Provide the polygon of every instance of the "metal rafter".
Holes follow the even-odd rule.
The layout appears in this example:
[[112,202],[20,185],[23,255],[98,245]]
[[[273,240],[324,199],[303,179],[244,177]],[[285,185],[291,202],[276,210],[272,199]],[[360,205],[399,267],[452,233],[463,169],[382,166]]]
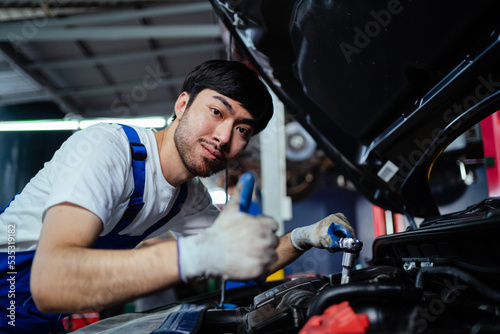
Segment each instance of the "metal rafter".
[[7,96],[0,96],[0,107],[34,102],[51,101],[51,97],[44,93],[44,91],[36,91],[32,92],[24,93],[11,94]]
[[[141,89],[147,89],[148,83],[144,81],[130,82],[120,83],[108,85],[100,86],[96,86],[84,88],[77,89],[73,88],[68,88],[56,91],[56,94],[60,96],[82,97],[89,96],[105,95],[115,93],[120,90],[133,90],[134,88]],[[184,81],[184,77],[162,78],[158,79],[158,80],[151,77],[154,81],[153,85],[156,89],[156,87],[168,87],[174,85],[179,85]]]
[[[165,102],[139,103],[135,107],[129,106],[120,106],[120,108],[127,108],[128,114],[142,114],[148,112],[150,115],[152,110],[158,111],[155,114],[166,116],[173,115],[174,109],[175,101],[163,101]],[[82,112],[82,114],[88,116],[97,117],[100,115],[109,115],[110,108],[105,109],[87,109]],[[123,116],[122,114],[118,116]]]
[[12,48],[0,42],[0,51],[10,58],[12,67],[27,77],[33,80],[39,84],[43,89],[43,91],[46,95],[51,97],[52,101],[59,105],[60,109],[65,113],[74,113],[78,114],[77,110],[73,106],[69,104],[62,98],[55,93],[52,85],[45,78],[41,76],[35,71],[27,71],[25,68],[25,63],[19,56]]
[[52,27],[73,26],[77,26],[93,24],[116,22],[122,21],[135,20],[142,18],[162,17],[188,14],[197,12],[212,11],[212,7],[209,2],[195,3],[138,9],[105,11],[93,14],[75,15],[63,17],[54,17],[41,19],[21,21],[9,22],[2,23],[2,31],[7,30],[18,33],[30,23],[37,27],[48,28]]
[[[133,67],[134,60],[150,57],[159,57],[166,61],[166,66],[170,65],[167,60],[169,56],[181,56],[185,54],[210,53],[222,50],[224,46],[219,40],[221,36],[221,27],[212,20],[202,20],[210,24],[200,24],[200,15],[188,15],[192,13],[200,13],[210,15],[213,10],[209,2],[191,2],[179,5],[153,1],[127,2],[127,7],[118,7],[117,2],[93,1],[91,5],[74,8],[89,9],[89,13],[57,17],[51,17],[20,21],[3,22],[0,26],[0,46],[23,74],[31,78],[41,86],[43,90],[37,91],[37,97],[20,95],[0,100],[0,104],[21,102],[33,98],[55,101],[65,113],[81,114],[108,115],[109,111],[105,104],[96,100],[95,107],[84,106],[86,100],[94,96],[113,95],[120,99],[134,93],[138,89],[145,89],[152,85],[153,78],[145,83],[145,79],[126,82],[113,82],[111,75],[105,84],[97,83],[89,79],[87,87],[69,87],[64,84],[64,70],[89,67],[106,70],[106,66],[119,62],[129,62]],[[168,39],[191,39],[210,38],[204,42],[188,45],[155,48],[154,43],[150,50],[139,49],[113,54],[99,54],[99,42],[95,49],[81,50],[82,55],[69,59],[53,59],[38,62],[36,58],[39,53],[43,54],[44,48],[60,45],[65,48],[69,41],[85,46],[88,41],[114,40],[125,44],[128,40]],[[156,113],[169,112],[167,106],[173,105],[173,101],[159,102],[149,102],[145,101],[135,108],[131,108],[132,113]],[[159,81],[155,76],[155,87],[175,87],[182,83],[184,77],[170,77],[162,76]],[[163,18],[184,15],[186,19],[179,25],[168,25]],[[154,22],[160,25],[140,25],[155,17],[160,19]],[[24,52],[34,57],[32,64],[23,56]],[[71,8],[75,1],[64,2],[64,9]],[[50,74],[56,75],[58,84],[52,82]],[[98,8],[100,3],[106,7],[105,3],[110,4],[105,8]],[[136,5],[145,8],[133,9]],[[52,4],[49,0],[45,4]],[[162,74],[167,70],[160,70]]]
[[76,28],[72,27],[52,28],[42,28],[28,36],[18,35],[0,26],[0,41],[16,43],[24,43],[30,41],[70,41],[78,39],[81,40],[125,40],[155,38],[181,39],[194,38],[216,38],[221,36],[221,27],[217,24],[199,24],[195,25],[172,25],[150,26],[138,26],[134,27],[128,26],[98,27],[84,27]]
[[175,56],[210,51],[221,51],[225,46],[221,43],[201,43],[197,44],[171,47],[166,47],[153,50],[149,50],[129,52],[123,52],[118,54],[102,55],[97,55],[82,59],[67,59],[51,61],[40,61],[27,65],[27,69],[54,69],[71,68],[92,65],[96,63],[114,63],[122,61],[131,61],[145,58],[153,56]]

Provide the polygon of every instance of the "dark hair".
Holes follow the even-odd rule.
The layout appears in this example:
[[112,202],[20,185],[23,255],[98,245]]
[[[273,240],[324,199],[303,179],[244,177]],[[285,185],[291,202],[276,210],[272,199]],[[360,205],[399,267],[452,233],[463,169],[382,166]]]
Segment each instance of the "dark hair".
[[254,134],[258,133],[266,127],[273,113],[273,105],[271,96],[263,83],[258,77],[257,73],[240,62],[223,60],[209,60],[195,67],[187,76],[182,86],[181,92],[187,92],[190,96],[187,107],[191,105],[198,93],[205,89],[211,89],[216,91],[225,96],[237,101],[252,115],[256,122]]

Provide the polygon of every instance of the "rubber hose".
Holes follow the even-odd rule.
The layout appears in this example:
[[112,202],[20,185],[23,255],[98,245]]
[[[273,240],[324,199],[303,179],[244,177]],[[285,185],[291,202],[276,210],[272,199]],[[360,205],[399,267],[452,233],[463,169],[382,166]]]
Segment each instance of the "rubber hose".
[[450,275],[458,278],[468,284],[472,286],[481,294],[485,297],[496,302],[500,301],[500,292],[496,291],[480,281],[476,278],[467,272],[462,270],[455,267],[445,266],[439,266],[435,267],[425,267],[420,269],[416,276],[415,283],[416,288],[423,289],[424,276],[430,274],[439,274]]
[[334,304],[349,300],[347,301],[364,300],[385,300],[389,299],[408,300],[419,300],[422,296],[421,291],[411,286],[402,285],[396,283],[392,284],[384,283],[360,283],[356,284],[350,283],[350,284],[334,286],[325,290],[315,297],[308,308],[307,315],[308,320],[311,316],[322,314],[326,308]]

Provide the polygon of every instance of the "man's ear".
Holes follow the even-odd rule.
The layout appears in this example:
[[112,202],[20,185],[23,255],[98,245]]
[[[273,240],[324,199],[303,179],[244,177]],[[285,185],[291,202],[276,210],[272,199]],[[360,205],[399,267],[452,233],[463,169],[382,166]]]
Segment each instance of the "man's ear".
[[187,106],[189,99],[189,95],[188,93],[184,91],[179,96],[175,104],[175,110],[176,118],[180,120]]

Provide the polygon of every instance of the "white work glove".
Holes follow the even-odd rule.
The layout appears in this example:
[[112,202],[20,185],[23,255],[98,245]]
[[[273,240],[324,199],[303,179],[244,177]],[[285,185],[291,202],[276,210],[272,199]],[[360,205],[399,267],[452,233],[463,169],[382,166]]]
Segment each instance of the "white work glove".
[[300,251],[304,251],[310,249],[311,247],[324,248],[331,252],[340,251],[338,242],[340,238],[347,237],[355,237],[356,235],[355,231],[342,213],[337,213],[328,216],[315,224],[294,229],[291,234],[291,241],[293,246]]
[[178,247],[178,256],[179,274],[182,281],[186,282],[197,277],[219,276],[224,279],[239,280],[246,280],[258,278],[268,273],[272,264],[277,260],[275,249],[278,243],[278,238],[275,233],[278,228],[277,222],[269,216],[253,216],[239,211],[239,203],[242,184],[238,183],[235,193],[227,205],[211,227],[197,235],[179,238],[177,243]]

